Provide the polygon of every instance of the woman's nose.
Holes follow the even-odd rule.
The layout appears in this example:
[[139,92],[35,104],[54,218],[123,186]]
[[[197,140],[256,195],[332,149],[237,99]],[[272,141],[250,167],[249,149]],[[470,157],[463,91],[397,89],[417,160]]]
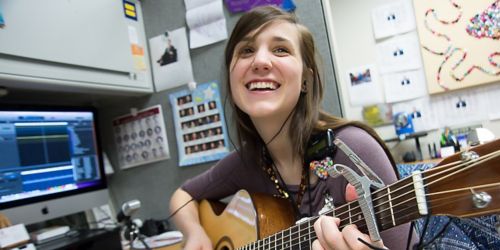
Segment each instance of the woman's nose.
[[272,67],[271,55],[268,51],[264,49],[261,49],[256,52],[253,63],[252,64],[252,70],[255,71],[269,71]]

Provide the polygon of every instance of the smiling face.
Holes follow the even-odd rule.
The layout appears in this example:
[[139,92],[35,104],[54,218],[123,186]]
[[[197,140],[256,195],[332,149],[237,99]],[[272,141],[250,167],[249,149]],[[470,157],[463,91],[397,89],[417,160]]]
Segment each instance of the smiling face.
[[299,34],[296,25],[283,21],[274,21],[263,27],[255,30],[246,35],[236,46],[233,53],[229,70],[229,78],[232,98],[237,107],[247,114],[253,119],[286,116],[293,110],[299,98],[303,79],[303,65],[299,42]]

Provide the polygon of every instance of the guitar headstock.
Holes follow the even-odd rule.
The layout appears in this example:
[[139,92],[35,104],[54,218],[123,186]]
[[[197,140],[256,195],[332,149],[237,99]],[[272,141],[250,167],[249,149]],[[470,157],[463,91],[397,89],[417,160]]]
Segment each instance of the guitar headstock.
[[[423,173],[425,184],[427,191],[427,198],[430,208],[430,213],[436,215],[448,215],[460,217],[467,217],[485,215],[500,212],[500,139],[471,149],[469,150],[478,153],[479,158],[472,160],[464,161],[460,159],[460,152],[445,159],[437,166]],[[491,201],[483,208],[481,202],[473,201],[474,194],[479,194],[484,192],[491,197]]]

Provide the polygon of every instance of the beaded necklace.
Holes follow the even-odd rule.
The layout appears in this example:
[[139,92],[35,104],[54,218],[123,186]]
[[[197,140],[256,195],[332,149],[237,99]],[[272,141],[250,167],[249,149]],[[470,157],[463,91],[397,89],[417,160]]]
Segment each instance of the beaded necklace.
[[[290,194],[287,187],[280,175],[278,170],[274,170],[275,166],[274,162],[270,156],[265,148],[263,148],[262,157],[263,157],[262,166],[263,171],[266,172],[271,181],[274,185],[279,194],[276,196],[283,198],[288,199],[300,210],[302,199],[305,193],[306,187],[307,168],[302,168],[301,181],[299,187],[299,191],[297,195],[297,199],[296,202]],[[278,172],[278,175],[275,173]]]

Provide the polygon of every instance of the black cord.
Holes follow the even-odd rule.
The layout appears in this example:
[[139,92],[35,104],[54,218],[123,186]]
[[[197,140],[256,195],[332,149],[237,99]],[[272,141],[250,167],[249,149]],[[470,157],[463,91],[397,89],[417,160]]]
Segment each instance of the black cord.
[[424,242],[425,234],[429,223],[430,217],[430,215],[427,215],[425,218],[425,220],[422,233],[420,238],[419,242],[416,247],[418,249],[423,249],[421,248]]
[[[243,156],[240,150],[237,148],[230,135],[228,131],[227,135],[228,139],[240,158],[242,163],[244,164],[247,169],[249,167],[243,159]],[[210,187],[205,188],[204,192],[201,193],[200,196],[203,196],[206,192],[219,185],[226,181],[225,179],[220,179],[219,182],[211,182],[209,186]],[[191,202],[195,200],[194,198],[193,198],[186,202],[169,215],[166,220],[168,220],[174,216],[176,214],[183,208]],[[228,98],[227,94],[224,100],[223,109],[225,111]],[[224,117],[224,121],[227,126],[228,123],[225,114]],[[236,168],[233,168],[229,174],[229,175],[233,174],[231,173],[236,170]]]
[[379,250],[387,250],[387,248],[381,248],[373,245],[367,242],[360,238],[358,238],[358,241],[362,242],[364,244],[370,248],[370,249]]
[[144,246],[146,250],[151,250],[151,249],[147,243],[145,242],[144,237],[145,239],[144,235],[140,234],[139,233],[137,237],[139,240]]
[[415,225],[413,220],[410,224],[409,235],[408,233],[407,244],[406,249],[409,250],[410,245],[411,243],[413,232],[414,227]]
[[190,200],[186,202],[181,206],[178,208],[166,218],[167,221],[180,211],[180,209],[181,209],[187,205],[192,201],[195,199],[193,198],[190,199]]
[[266,147],[268,145],[280,134],[284,127],[286,123],[294,112],[295,111],[295,107],[294,107],[289,114],[285,120],[276,134],[266,143],[265,142]]
[[[307,172],[306,176],[307,180],[307,184],[309,203],[309,215],[307,216],[311,217],[313,215],[312,210],[312,200],[310,184],[310,172],[307,168],[306,170]],[[306,167],[305,165],[304,168]]]
[[[235,144],[231,138],[231,137],[228,131],[227,136],[231,144],[239,156],[242,161],[241,161],[248,169],[248,166],[244,160],[243,157],[242,153]],[[280,134],[286,123],[291,116],[294,112],[296,108],[294,108],[287,117],[285,121],[283,123],[278,132],[273,136],[269,142],[265,143],[265,145],[267,145],[271,142]],[[174,216],[176,214],[184,207],[192,201],[195,199],[193,197],[192,199],[186,202],[169,215],[166,220],[168,220]],[[210,183],[214,186],[206,188],[205,191],[199,196],[203,196],[204,193],[216,186],[215,184],[219,185],[223,183],[224,179],[222,179],[218,182],[214,182]],[[224,99],[223,109],[225,112],[228,98],[227,94]],[[225,115],[224,117],[224,121],[227,126],[228,123]],[[233,168],[229,174],[233,174],[231,173],[237,168]]]

